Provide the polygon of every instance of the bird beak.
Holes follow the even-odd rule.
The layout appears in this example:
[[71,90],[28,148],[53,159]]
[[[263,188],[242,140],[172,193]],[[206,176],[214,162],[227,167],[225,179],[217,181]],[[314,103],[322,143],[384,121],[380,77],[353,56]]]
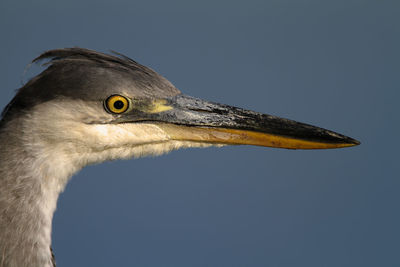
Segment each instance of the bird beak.
[[348,147],[361,144],[360,142],[349,137],[324,129],[295,121],[221,104],[209,102],[199,99],[183,95],[178,95],[170,99],[150,101],[133,101],[133,110],[128,113],[124,121],[137,122],[143,121],[156,123],[174,140],[178,140],[235,145],[250,145],[294,149],[322,149]]

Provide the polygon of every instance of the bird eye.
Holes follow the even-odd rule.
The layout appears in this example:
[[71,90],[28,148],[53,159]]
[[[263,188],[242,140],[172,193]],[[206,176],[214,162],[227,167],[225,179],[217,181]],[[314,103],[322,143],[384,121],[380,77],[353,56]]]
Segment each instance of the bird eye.
[[106,108],[109,112],[119,114],[124,112],[127,111],[127,110],[129,106],[129,102],[127,98],[123,96],[119,95],[113,95],[109,97],[108,97],[105,102],[105,106]]

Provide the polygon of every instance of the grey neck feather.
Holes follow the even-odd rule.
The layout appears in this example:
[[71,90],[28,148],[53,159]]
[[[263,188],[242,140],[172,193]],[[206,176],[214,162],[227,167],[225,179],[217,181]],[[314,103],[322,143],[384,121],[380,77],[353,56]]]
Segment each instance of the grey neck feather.
[[73,167],[69,166],[69,172],[65,172],[59,162],[51,160],[54,156],[41,149],[35,133],[25,120],[20,117],[0,126],[0,246],[0,267],[20,266],[47,267],[53,266],[51,249],[51,229],[52,219],[59,193],[63,190],[71,174],[75,171]]

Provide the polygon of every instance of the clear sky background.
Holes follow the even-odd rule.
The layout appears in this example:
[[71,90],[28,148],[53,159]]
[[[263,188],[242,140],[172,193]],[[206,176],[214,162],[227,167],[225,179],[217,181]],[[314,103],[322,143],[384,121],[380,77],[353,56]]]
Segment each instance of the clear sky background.
[[325,1],[252,0],[244,1],[76,1],[39,0],[35,1],[0,0],[0,106],[5,107],[18,87],[41,69],[33,67],[24,77],[24,69],[31,60],[47,49],[78,46],[106,52],[111,49],[122,53],[154,69],[167,78],[186,94],[309,123],[343,133],[361,141],[363,145],[353,148],[323,151],[295,151],[243,146],[175,151],[163,157],[111,162],[86,168],[73,178],[60,198],[54,220],[53,245],[58,266],[80,266],[213,267],[272,266],[277,267],[400,266],[399,161],[400,1],[365,1],[347,0]]

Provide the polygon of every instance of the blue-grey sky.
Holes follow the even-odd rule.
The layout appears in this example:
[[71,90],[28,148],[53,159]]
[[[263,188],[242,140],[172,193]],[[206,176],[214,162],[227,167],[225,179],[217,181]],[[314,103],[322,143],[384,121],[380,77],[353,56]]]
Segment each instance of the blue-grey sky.
[[112,48],[154,69],[167,78],[186,94],[297,120],[334,130],[360,140],[363,145],[353,148],[324,151],[295,151],[243,146],[175,151],[163,157],[111,162],[86,168],[74,177],[60,198],[54,220],[53,243],[58,266],[130,266],[213,267],[272,266],[277,267],[400,266],[399,164],[398,159],[400,76],[400,5],[398,1],[366,1],[356,0],[318,1],[309,0],[235,1],[76,1],[27,1],[1,0],[0,5],[0,87],[0,106],[4,107],[24,81],[32,77],[39,68],[33,68],[24,76],[24,69],[31,60],[43,51],[54,48],[80,46],[106,52]]

